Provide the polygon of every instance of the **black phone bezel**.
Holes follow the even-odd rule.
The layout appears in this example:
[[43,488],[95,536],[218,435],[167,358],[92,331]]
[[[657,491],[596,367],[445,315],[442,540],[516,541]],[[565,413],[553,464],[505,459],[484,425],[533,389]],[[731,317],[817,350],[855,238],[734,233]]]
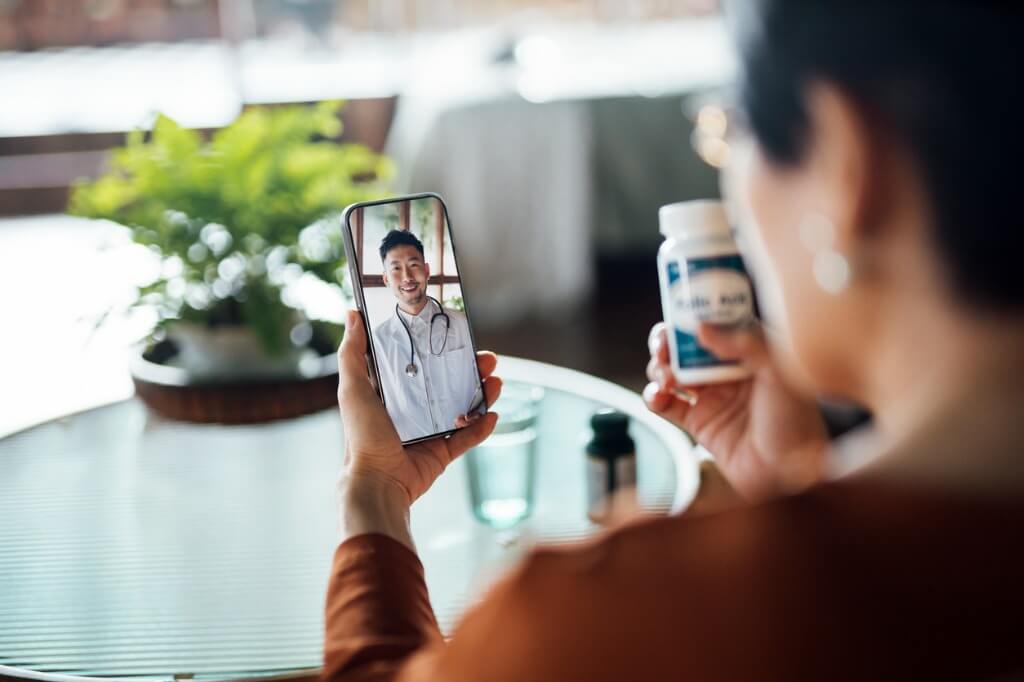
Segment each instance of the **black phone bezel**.
[[[387,409],[387,400],[383,390],[376,358],[373,339],[362,284],[358,276],[360,270],[358,260],[361,254],[356,254],[350,223],[350,216],[355,209],[380,205],[429,198],[436,199],[442,207],[454,262],[459,275],[463,304],[463,311],[466,315],[473,355],[476,359],[478,349],[473,328],[469,302],[462,278],[454,232],[447,205],[441,196],[434,192],[421,192],[365,202],[357,202],[346,207],[341,217],[341,228],[346,251],[346,258],[357,307],[361,313],[362,322],[367,339],[367,357],[372,383],[383,404]],[[401,442],[405,446],[437,438],[445,438],[462,429],[454,428],[449,430]],[[483,381],[478,374],[478,386],[485,411],[490,409],[484,390]]]

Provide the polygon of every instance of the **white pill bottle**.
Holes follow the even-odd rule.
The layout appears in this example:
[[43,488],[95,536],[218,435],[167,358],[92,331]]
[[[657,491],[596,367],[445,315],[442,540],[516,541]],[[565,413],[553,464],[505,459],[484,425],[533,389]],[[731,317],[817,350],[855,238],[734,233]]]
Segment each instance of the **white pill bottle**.
[[723,205],[720,201],[698,200],[665,205],[659,209],[660,232],[666,237],[657,254],[664,319],[667,328],[671,367],[676,380],[680,385],[691,386],[739,380],[749,376],[749,371],[737,362],[720,360],[699,344],[696,335],[699,323],[733,326],[749,321],[754,316],[754,298],[751,282],[737,249]]

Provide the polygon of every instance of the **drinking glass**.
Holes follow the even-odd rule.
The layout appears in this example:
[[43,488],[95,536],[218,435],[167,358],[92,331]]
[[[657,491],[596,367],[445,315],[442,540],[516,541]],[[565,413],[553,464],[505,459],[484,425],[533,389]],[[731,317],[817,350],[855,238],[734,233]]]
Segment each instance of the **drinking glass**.
[[491,409],[498,413],[499,419],[494,431],[488,439],[466,454],[470,497],[473,514],[482,522],[498,529],[510,528],[529,516],[533,508],[536,465],[537,420],[544,393],[542,388],[523,383],[510,383],[503,386],[501,396]]

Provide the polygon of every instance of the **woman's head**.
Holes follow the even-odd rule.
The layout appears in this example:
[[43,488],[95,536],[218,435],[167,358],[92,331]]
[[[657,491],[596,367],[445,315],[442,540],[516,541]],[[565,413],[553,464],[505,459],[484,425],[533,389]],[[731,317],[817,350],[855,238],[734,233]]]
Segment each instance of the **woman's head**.
[[735,0],[728,8],[741,59],[740,103],[756,144],[734,164],[726,180],[749,216],[744,234],[759,245],[753,263],[769,315],[789,340],[795,376],[816,390],[857,395],[863,372],[856,359],[856,348],[888,334],[903,314],[907,326],[941,310],[953,315],[1018,316],[1024,309],[1024,279],[1017,272],[1017,164],[1024,160],[1021,129],[1020,36],[1024,11],[1008,3],[980,0],[875,2],[860,0]]

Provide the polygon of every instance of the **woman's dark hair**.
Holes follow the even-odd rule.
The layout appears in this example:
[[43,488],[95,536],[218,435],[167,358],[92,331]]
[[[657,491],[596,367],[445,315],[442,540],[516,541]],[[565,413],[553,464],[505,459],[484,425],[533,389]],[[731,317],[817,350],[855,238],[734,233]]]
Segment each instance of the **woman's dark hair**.
[[410,231],[396,230],[390,230],[382,241],[379,250],[382,262],[386,259],[386,254],[392,249],[401,245],[406,245],[415,247],[423,257],[424,249],[422,242],[414,235]]
[[740,97],[754,135],[770,160],[784,165],[799,162],[808,139],[809,121],[804,98],[805,86],[815,81],[828,81],[844,91],[879,129],[908,150],[920,173],[935,215],[934,241],[958,294],[973,306],[1024,310],[1024,279],[1019,271],[1021,217],[1024,109],[1023,105],[1024,3],[987,0],[734,0],[728,10],[738,40],[743,70]]

